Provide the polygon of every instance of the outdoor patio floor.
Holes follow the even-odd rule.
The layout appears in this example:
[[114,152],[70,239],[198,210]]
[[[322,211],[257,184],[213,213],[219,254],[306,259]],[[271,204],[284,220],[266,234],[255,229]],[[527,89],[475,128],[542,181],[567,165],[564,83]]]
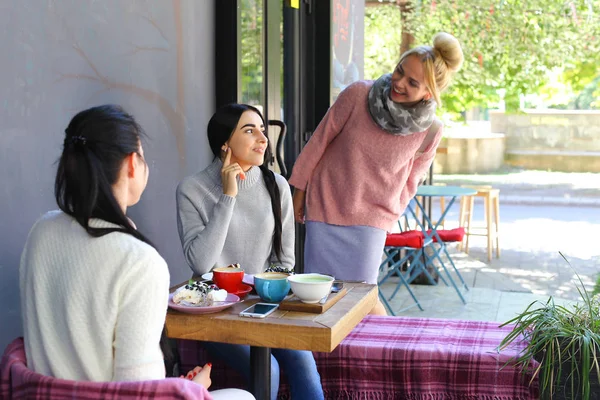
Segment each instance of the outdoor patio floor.
[[[419,300],[424,310],[419,310],[405,288],[401,288],[390,304],[397,316],[402,316],[472,320],[506,322],[526,309],[528,305],[535,301],[546,302],[550,296],[546,294],[535,294],[525,289],[502,273],[495,272],[484,263],[462,253],[454,252],[453,257],[456,265],[469,287],[469,291],[461,290],[467,303],[463,304],[453,287],[444,285],[441,281],[437,286],[421,285],[411,285],[411,289]],[[399,278],[390,278],[389,282],[384,285],[382,289],[387,298],[391,295],[397,284]],[[555,303],[565,305],[574,303],[575,300],[554,297]]]
[[[453,288],[445,286],[441,281],[438,286],[420,285],[410,285],[425,311],[420,311],[416,306],[405,309],[415,303],[403,286],[390,304],[398,316],[405,316],[505,322],[526,309],[528,305],[537,300],[546,302],[552,295],[556,303],[569,304],[579,300],[580,279],[591,294],[597,276],[600,272],[600,247],[595,239],[600,231],[600,207],[586,207],[501,204],[500,247],[502,251],[501,257],[488,263],[484,237],[471,237],[470,255],[457,250],[455,245],[448,247],[453,259],[470,289],[462,292],[468,304],[463,304]],[[381,288],[388,299],[399,279],[392,278]],[[458,210],[454,207],[449,213],[448,227],[456,224]],[[571,266],[564,260],[559,251],[568,259]],[[482,217],[474,225],[483,223]],[[440,207],[434,204],[433,209],[437,211]]]

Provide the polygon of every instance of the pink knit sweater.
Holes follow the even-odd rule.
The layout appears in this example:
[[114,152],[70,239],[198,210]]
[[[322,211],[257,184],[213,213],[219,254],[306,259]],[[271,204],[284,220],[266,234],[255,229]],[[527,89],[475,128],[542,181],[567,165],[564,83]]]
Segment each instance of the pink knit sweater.
[[367,94],[374,81],[362,81],[354,83],[341,92],[338,98],[328,111],[295,163],[289,183],[298,189],[306,191],[306,220],[345,226],[357,225],[370,226],[389,231],[416,192],[418,184],[425,175],[433,160],[442,135],[442,127],[430,135],[426,131],[406,136],[396,136],[384,131],[375,124],[368,111]]

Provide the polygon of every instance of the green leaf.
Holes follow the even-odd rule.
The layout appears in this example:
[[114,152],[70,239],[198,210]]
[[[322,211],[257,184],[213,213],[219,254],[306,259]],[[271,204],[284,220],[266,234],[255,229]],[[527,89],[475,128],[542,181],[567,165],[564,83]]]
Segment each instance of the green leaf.
[[[430,44],[435,33],[443,31],[453,34],[462,45],[465,61],[450,87],[442,95],[443,111],[460,118],[461,113],[474,107],[495,108],[501,99],[498,90],[504,89],[507,110],[515,112],[519,109],[521,96],[529,94],[545,94],[556,90],[549,76],[564,70],[561,80],[568,83],[558,97],[569,99],[564,107],[579,107],[588,108],[600,106],[600,82],[593,87],[579,100],[578,95],[599,76],[600,48],[600,0],[574,1],[565,6],[565,2],[552,0],[522,0],[504,1],[501,6],[490,0],[439,1],[433,6],[433,0],[409,1],[407,12],[403,14],[395,2],[365,7],[365,24],[364,73],[365,79],[373,79],[392,71],[399,59],[403,31],[414,37],[413,45]],[[570,4],[576,9],[576,19]],[[490,5],[494,5],[494,12],[490,13]]]
[[[541,363],[532,376],[540,375],[540,389],[547,395],[551,395],[557,389],[567,388],[574,398],[589,399],[591,385],[590,376],[594,371],[600,384],[600,367],[598,350],[600,349],[600,325],[599,321],[600,303],[598,299],[589,295],[580,277],[575,270],[579,283],[578,290],[581,297],[580,302],[568,307],[557,305],[551,296],[546,303],[536,302],[532,303],[521,313],[509,321],[501,325],[514,324],[512,331],[504,338],[497,349],[502,350],[515,341],[525,339],[528,345],[520,355],[509,361],[521,366],[524,372],[530,371],[529,367],[533,357]],[[569,267],[573,268],[566,257],[560,253]],[[557,385],[565,381],[566,385]]]

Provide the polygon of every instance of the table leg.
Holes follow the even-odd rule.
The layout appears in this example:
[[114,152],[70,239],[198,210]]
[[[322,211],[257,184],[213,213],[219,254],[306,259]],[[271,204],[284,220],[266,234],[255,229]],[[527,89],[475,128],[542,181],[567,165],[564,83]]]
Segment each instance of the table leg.
[[261,347],[251,346],[250,353],[251,392],[253,393],[257,400],[270,400],[271,384],[271,349],[267,347]]

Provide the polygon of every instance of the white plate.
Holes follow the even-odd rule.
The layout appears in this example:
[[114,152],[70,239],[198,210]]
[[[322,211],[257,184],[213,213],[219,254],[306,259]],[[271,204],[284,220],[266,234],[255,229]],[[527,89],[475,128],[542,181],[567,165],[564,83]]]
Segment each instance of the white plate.
[[[244,274],[244,276],[242,280],[243,283],[253,286],[254,284],[254,276],[251,274]],[[213,274],[212,272],[208,272],[204,274],[200,277],[204,280],[208,280],[212,281],[213,279]]]
[[185,313],[198,314],[202,314],[215,313],[223,310],[230,307],[235,304],[241,301],[239,296],[232,294],[228,294],[225,301],[219,301],[214,303],[216,304],[209,306],[188,306],[181,304],[177,304],[172,301],[173,293],[169,294],[169,307],[175,310],[180,311]]
[[212,280],[213,277],[213,273],[212,272],[208,272],[204,274],[200,277],[204,280]]

